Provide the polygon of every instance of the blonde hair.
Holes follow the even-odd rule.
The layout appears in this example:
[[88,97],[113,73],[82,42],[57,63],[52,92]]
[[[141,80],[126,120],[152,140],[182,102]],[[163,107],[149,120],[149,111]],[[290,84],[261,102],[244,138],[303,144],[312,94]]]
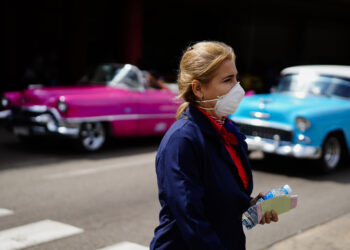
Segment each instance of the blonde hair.
[[182,98],[184,101],[177,110],[176,118],[178,119],[187,107],[191,104],[195,104],[196,98],[192,90],[192,81],[197,80],[203,84],[208,84],[214,76],[217,70],[225,60],[235,60],[235,55],[232,48],[224,43],[215,41],[201,41],[187,48],[182,57],[180,63],[177,81],[179,92],[178,98]]

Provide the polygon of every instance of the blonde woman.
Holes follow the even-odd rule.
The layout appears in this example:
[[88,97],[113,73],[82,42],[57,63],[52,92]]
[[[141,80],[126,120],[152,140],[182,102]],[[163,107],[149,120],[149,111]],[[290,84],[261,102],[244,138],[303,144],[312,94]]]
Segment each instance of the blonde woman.
[[[260,193],[255,199],[250,197],[253,187],[252,174],[247,155],[247,147],[244,136],[239,131],[237,126],[226,116],[235,112],[245,93],[237,80],[237,71],[235,63],[235,55],[231,47],[221,42],[199,42],[188,48],[182,56],[178,77],[179,96],[185,101],[178,109],[177,120],[168,131],[162,140],[156,158],[156,168],[161,208],[159,218],[161,223],[156,227],[150,249],[174,249],[178,250],[191,249],[216,249],[245,249],[245,237],[242,226],[242,214],[264,194]],[[277,213],[266,213],[260,224],[278,220]]]

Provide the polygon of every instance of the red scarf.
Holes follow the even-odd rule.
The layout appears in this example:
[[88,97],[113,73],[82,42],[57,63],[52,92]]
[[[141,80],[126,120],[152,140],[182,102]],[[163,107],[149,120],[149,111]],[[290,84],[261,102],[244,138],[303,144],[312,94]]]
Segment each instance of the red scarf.
[[[238,171],[238,173],[243,183],[245,190],[248,186],[249,182],[249,180],[245,171],[243,167],[240,159],[234,147],[234,146],[238,144],[237,138],[236,138],[234,134],[230,132],[225,128],[223,127],[224,123],[220,120],[215,117],[211,116],[202,109],[201,108],[197,106],[197,107],[209,120],[215,129],[221,137],[227,150],[236,166]],[[228,119],[230,118],[224,117],[224,119]]]

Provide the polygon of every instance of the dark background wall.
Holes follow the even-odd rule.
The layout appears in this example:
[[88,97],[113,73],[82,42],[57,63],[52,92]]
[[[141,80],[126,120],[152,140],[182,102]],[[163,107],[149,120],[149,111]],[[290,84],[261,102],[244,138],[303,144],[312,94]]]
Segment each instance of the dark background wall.
[[189,44],[202,40],[219,40],[227,43],[233,47],[237,55],[237,68],[242,73],[248,73],[260,76],[267,85],[275,82],[274,76],[284,67],[301,64],[341,64],[350,65],[350,0],[308,1],[297,0],[243,1],[226,1],[218,0],[207,3],[203,1],[158,1],[128,0],[118,1],[108,0],[94,1],[72,0],[40,1],[13,1],[4,3],[0,21],[2,25],[2,59],[0,92],[24,88],[29,84],[40,82],[45,85],[65,85],[72,84],[82,76],[90,66],[103,62],[134,63],[144,69],[153,69],[159,71],[169,81],[175,81],[177,68],[182,52]]

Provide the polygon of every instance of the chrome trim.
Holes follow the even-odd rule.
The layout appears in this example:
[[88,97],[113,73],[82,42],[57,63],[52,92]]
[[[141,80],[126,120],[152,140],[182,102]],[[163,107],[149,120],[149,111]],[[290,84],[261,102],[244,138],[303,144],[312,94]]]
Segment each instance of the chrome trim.
[[43,105],[35,105],[31,106],[24,106],[20,107],[21,109],[36,113],[40,113],[51,112],[55,119],[59,122],[63,120],[63,119],[57,109],[53,108],[48,108],[47,106]]
[[175,114],[171,113],[171,114],[167,113],[163,114],[129,114],[107,115],[103,116],[83,117],[63,118],[60,114],[56,108],[47,108],[46,106],[42,105],[34,105],[36,106],[22,107],[22,108],[29,111],[41,113],[50,111],[54,115],[55,119],[59,122],[75,122],[79,123],[84,122],[105,121],[127,120],[145,119],[158,118],[175,118]]
[[3,96],[1,96],[0,99],[0,106],[3,108],[8,108],[10,103],[10,101],[7,97]]
[[[304,132],[310,128],[311,126],[311,122],[309,121],[310,120],[302,116],[297,116],[295,119],[295,123],[297,128],[300,132]],[[305,128],[303,129],[301,128],[299,124],[300,122],[305,124]]]
[[54,108],[50,108],[49,111],[50,112],[52,113],[55,118],[58,122],[61,122],[63,119],[60,114],[58,110]]
[[40,113],[45,112],[48,110],[47,106],[43,105],[34,105],[32,106],[24,106],[20,107],[21,109],[28,110],[28,111]]
[[45,86],[42,84],[30,84],[28,87],[28,89],[30,89],[41,88]]
[[31,121],[39,123],[46,124],[49,122],[53,121],[53,119],[52,115],[44,113],[34,117],[31,117]]
[[293,129],[291,126],[283,124],[275,123],[275,122],[260,120],[260,119],[242,118],[232,117],[233,121],[239,123],[251,125],[256,126],[266,127],[279,129],[289,131],[293,131]]
[[311,144],[311,139],[309,137],[302,135],[304,134],[299,134],[297,138],[298,141],[300,142],[304,142],[309,144],[310,142]]
[[12,113],[12,111],[10,110],[3,110],[5,111],[0,111],[0,119],[4,119],[11,115]]
[[77,138],[79,136],[80,128],[71,128],[60,126],[62,127],[58,127],[57,131],[59,134],[71,136],[75,138]]
[[68,104],[63,100],[61,100],[61,97],[60,99],[57,103],[57,109],[64,113],[66,112],[68,108]]
[[90,117],[72,118],[68,118],[64,119],[64,121],[69,122],[85,122],[104,121],[109,121],[128,120],[148,119],[155,118],[175,118],[175,114],[122,114],[120,115],[114,115],[100,116]]
[[297,157],[295,158],[318,159],[322,156],[322,149],[317,147],[311,146],[307,146],[300,144],[295,144],[288,142],[281,141],[276,140],[266,139],[259,137],[247,136],[246,141],[248,145],[248,149],[254,151],[256,150],[279,155]]
[[[170,113],[162,114],[129,114],[113,115],[99,116],[89,117],[63,118],[60,114],[56,108],[49,108],[43,105],[36,105],[34,106],[28,106],[20,107],[24,110],[27,110],[35,113],[39,113],[37,117],[32,117],[31,120],[40,124],[44,124],[46,126],[47,130],[53,133],[59,133],[57,134],[72,136],[76,138],[79,136],[80,128],[80,124],[84,122],[108,121],[129,120],[145,119],[156,118],[175,118],[175,114],[168,114]],[[42,115],[48,111],[54,117],[57,122],[54,127],[50,122],[45,123],[38,117]],[[72,127],[75,123],[76,127]]]
[[250,111],[250,115],[254,118],[268,119],[270,116],[271,115],[267,113],[257,112],[252,111],[251,113]]
[[[38,113],[38,115],[34,117],[31,117],[31,121],[33,121],[39,124],[45,125],[46,129],[51,133],[55,133],[63,135],[71,136],[75,138],[79,137],[79,127],[75,128],[72,128],[64,126],[65,121],[61,116],[57,109],[53,108],[48,108],[47,106],[43,105],[36,105],[32,106],[26,106],[20,107],[21,109],[29,111],[34,113]],[[46,112],[50,113],[53,117],[51,121],[45,121],[45,122],[39,117],[46,113]],[[33,127],[33,128],[36,126],[28,126],[28,128]],[[56,120],[57,124],[52,120],[54,119]]]

